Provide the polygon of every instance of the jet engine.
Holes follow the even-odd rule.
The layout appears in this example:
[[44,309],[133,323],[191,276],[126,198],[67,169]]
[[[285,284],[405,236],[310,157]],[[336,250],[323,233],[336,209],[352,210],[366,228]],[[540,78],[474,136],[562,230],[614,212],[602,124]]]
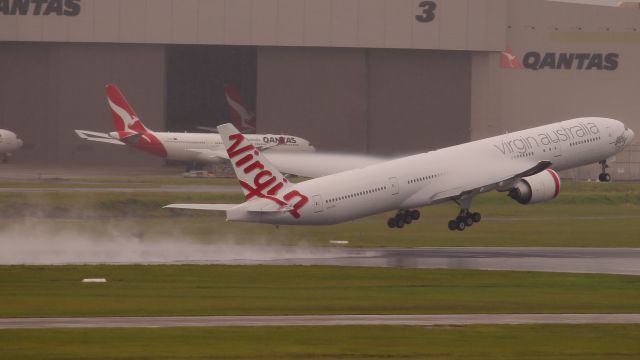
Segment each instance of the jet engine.
[[558,195],[560,188],[560,179],[557,173],[549,168],[547,170],[532,176],[521,178],[509,192],[509,196],[521,204],[533,204],[551,200]]

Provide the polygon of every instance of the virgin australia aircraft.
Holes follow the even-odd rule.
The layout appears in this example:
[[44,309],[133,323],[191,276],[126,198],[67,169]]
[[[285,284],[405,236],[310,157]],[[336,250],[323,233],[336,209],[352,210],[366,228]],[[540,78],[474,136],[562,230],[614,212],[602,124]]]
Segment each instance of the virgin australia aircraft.
[[462,230],[481,220],[481,214],[470,210],[472,200],[476,195],[493,190],[504,192],[521,204],[536,204],[554,199],[560,193],[560,180],[557,171],[599,162],[603,165],[602,181],[611,178],[605,173],[606,161],[631,143],[635,133],[619,121],[606,118],[587,117],[574,119],[388,161],[378,163],[313,179],[296,184],[289,183],[261,152],[230,124],[217,126],[247,201],[241,204],[173,204],[166,207],[226,211],[227,220],[273,224],[308,225],[325,225],[339,223],[391,210],[397,210],[397,214],[386,221],[390,228],[400,228],[420,218],[420,212],[416,208],[451,201],[459,205],[459,214],[447,224],[451,230]]
[[8,162],[9,157],[13,151],[15,151],[22,147],[23,141],[17,137],[15,133],[11,131],[3,129],[0,129],[0,151],[1,161],[4,163]]
[[[108,134],[84,130],[74,130],[80,137],[86,140],[121,145],[127,145],[154,155],[170,160],[209,163],[228,159],[220,134],[204,133],[155,132],[146,127],[138,117],[123,95],[115,85],[110,84],[105,86],[108,101],[116,131]],[[246,136],[246,140],[258,149],[273,151],[316,151],[310,142],[302,138],[288,135],[254,134]]]

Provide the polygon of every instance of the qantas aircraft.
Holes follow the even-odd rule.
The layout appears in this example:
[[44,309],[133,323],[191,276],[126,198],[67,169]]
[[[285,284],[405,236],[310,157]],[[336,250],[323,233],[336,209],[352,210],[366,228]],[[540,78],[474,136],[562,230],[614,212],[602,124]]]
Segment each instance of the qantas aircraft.
[[[225,84],[224,87],[225,96],[228,106],[230,122],[243,133],[256,133],[256,116],[254,112],[250,111],[246,103],[237,90],[233,85]],[[199,126],[196,128],[216,133],[217,133],[217,127]]]
[[166,207],[226,211],[227,220],[273,224],[308,225],[325,225],[339,223],[391,210],[397,210],[397,214],[386,221],[390,228],[400,228],[420,218],[420,212],[416,208],[451,201],[459,205],[459,214],[447,224],[451,230],[462,230],[482,220],[480,213],[471,211],[471,202],[476,195],[493,190],[504,192],[521,204],[534,204],[554,199],[560,193],[560,180],[557,171],[599,162],[603,165],[602,181],[611,179],[606,172],[606,162],[633,141],[634,133],[619,121],[606,118],[588,117],[574,119],[480,140],[429,152],[382,162],[294,184],[290,183],[250,142],[229,123],[218,128],[247,201],[240,204],[173,204]]
[[[221,138],[219,134],[203,133],[156,132],[147,128],[138,117],[123,95],[115,85],[110,84],[106,88],[108,101],[116,131],[108,134],[84,130],[74,130],[80,137],[86,140],[121,145],[128,145],[156,156],[171,160],[208,163],[221,161],[228,158]],[[246,140],[259,149],[273,151],[316,151],[306,139],[288,135],[254,134],[246,136]]]
[[13,132],[8,130],[0,129],[0,153],[2,157],[2,162],[4,163],[8,162],[9,157],[13,151],[17,150],[22,147],[23,143],[21,139],[17,138],[17,135]]

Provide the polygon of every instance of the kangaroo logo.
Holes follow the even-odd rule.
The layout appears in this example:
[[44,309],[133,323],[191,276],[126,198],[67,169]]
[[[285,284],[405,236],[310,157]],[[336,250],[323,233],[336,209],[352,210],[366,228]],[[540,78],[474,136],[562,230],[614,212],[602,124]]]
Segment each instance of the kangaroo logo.
[[122,122],[122,126],[123,130],[128,130],[136,132],[143,132],[145,131],[144,127],[137,116],[129,114],[126,110],[121,107],[117,105],[108,98],[108,102],[110,107],[118,116]]
[[506,50],[501,52],[500,59],[500,65],[502,68],[515,69],[523,69],[523,66],[520,60],[513,53],[513,49],[508,46]]

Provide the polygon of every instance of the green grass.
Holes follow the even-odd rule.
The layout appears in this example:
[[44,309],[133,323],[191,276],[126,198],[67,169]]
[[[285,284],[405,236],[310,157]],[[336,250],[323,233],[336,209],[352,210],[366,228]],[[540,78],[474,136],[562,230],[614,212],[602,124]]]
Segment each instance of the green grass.
[[0,346],[2,358],[18,360],[27,359],[220,359],[347,359],[351,360],[400,359],[571,359],[637,359],[640,355],[640,325],[473,325],[475,326],[435,327],[369,326],[285,327],[176,328],[134,329],[66,329],[44,330],[0,330]]
[[[111,316],[218,315],[353,314],[437,314],[460,313],[640,313],[640,276],[463,270],[439,270],[313,266],[237,266],[191,265],[115,266],[0,266],[0,317]],[[82,278],[107,277],[108,283],[81,283]]]

